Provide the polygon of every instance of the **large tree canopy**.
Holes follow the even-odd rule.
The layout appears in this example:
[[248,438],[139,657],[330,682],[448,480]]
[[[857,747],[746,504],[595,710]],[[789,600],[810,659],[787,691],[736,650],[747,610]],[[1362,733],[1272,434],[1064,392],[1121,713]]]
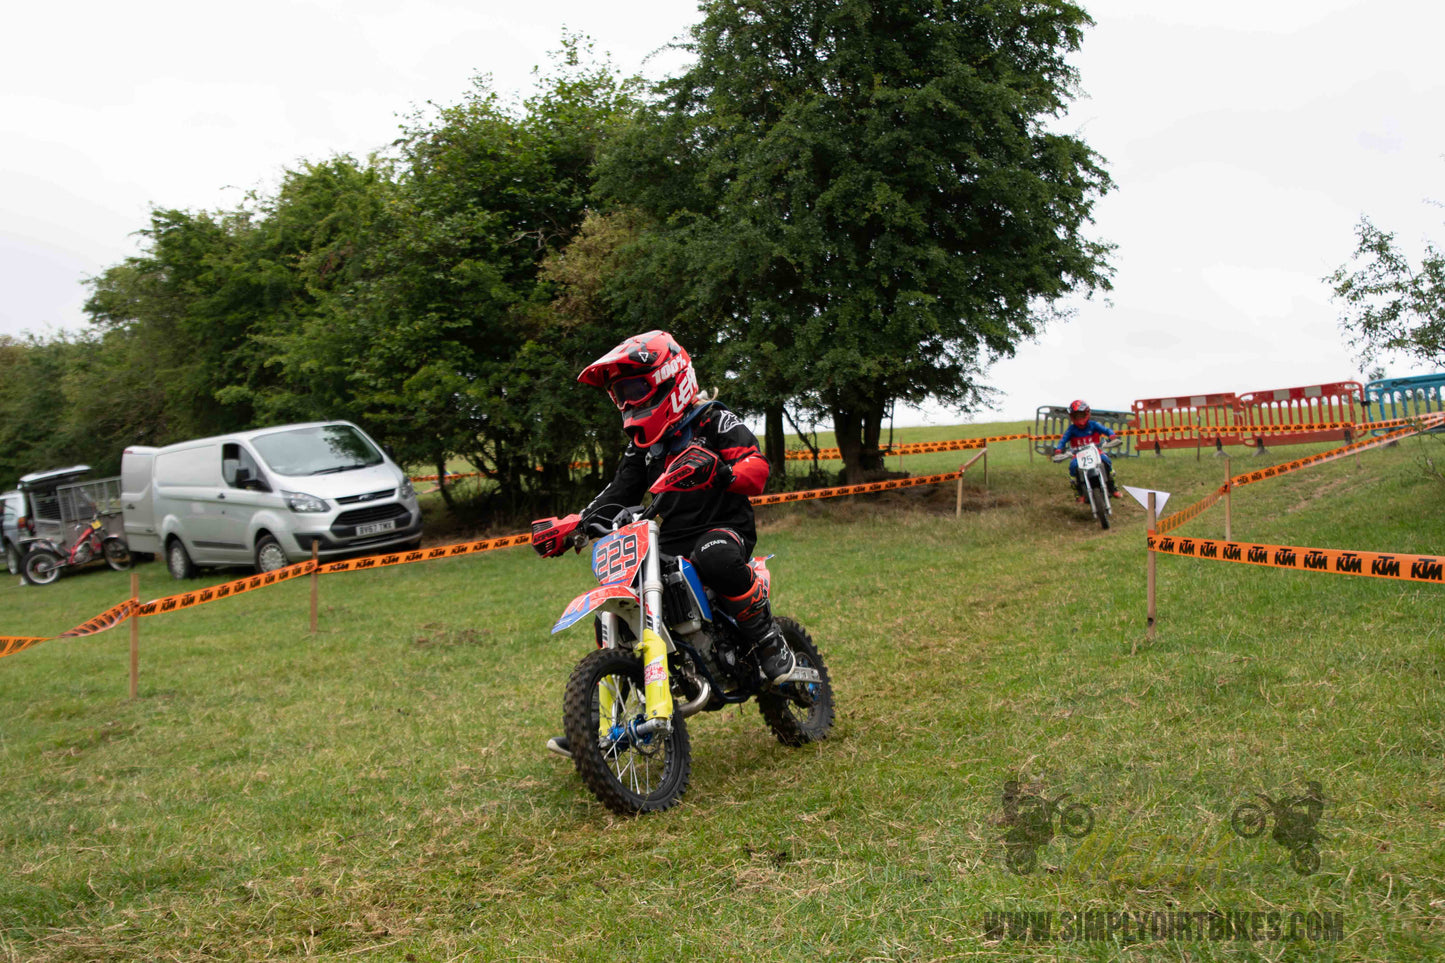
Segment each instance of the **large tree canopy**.
[[708,328],[727,365],[745,374],[757,407],[772,414],[787,400],[829,411],[851,476],[876,465],[878,428],[892,401],[934,398],[962,409],[977,398],[984,364],[1036,333],[1042,310],[1068,294],[1109,287],[1108,246],[1084,237],[1094,201],[1112,186],[1099,157],[1077,138],[1048,131],[1046,122],[1061,112],[1074,90],[1076,74],[1066,61],[1090,21],[1082,9],[1068,2],[911,0],[887,5],[864,0],[710,0],[688,46],[697,60],[615,144],[600,166],[600,190],[615,202],[640,206],[657,225],[645,242],[673,253],[654,257],[680,265],[685,284],[673,305],[681,326]]

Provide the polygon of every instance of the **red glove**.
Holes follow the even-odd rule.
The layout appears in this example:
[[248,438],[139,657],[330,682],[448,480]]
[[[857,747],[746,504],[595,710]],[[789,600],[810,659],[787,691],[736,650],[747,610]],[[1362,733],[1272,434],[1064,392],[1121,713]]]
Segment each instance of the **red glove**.
[[570,543],[580,552],[583,539],[576,531],[580,523],[580,515],[575,513],[559,519],[554,517],[532,521],[531,544],[540,557],[554,557],[563,554]]
[[675,458],[664,473],[650,486],[649,491],[655,494],[670,491],[682,492],[699,491],[715,488],[725,488],[732,482],[732,470],[713,451],[701,445],[695,444],[688,447]]

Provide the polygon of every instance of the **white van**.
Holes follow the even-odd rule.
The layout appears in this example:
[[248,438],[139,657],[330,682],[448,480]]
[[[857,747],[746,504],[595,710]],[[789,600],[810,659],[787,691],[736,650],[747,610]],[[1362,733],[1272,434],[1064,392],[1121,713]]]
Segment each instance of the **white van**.
[[179,443],[163,447],[131,446],[122,455],[121,485],[125,532],[130,551],[163,554],[173,578],[192,578],[197,566],[249,565],[266,572],[309,558],[314,543],[321,559],[366,550],[417,548],[423,524],[414,489],[403,471],[356,425],[343,421],[287,425]]

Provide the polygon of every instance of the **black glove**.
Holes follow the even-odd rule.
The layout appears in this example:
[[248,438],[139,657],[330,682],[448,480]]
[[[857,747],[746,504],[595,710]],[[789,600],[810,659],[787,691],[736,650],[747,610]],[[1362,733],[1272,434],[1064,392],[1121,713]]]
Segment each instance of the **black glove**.
[[668,491],[685,492],[724,488],[731,484],[733,474],[731,468],[713,451],[701,445],[695,444],[687,448],[675,458],[664,473],[650,486],[649,491],[655,494]]

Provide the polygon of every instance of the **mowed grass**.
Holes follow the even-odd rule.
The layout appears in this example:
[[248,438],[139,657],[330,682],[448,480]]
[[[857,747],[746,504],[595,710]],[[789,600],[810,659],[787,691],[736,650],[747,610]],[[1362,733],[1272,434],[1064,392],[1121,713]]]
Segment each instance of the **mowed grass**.
[[[959,519],[954,485],[759,509],[761,551],[773,553],[776,609],[807,625],[830,664],[839,710],[832,739],[797,751],[776,744],[752,706],[694,717],[692,788],[674,811],[638,820],[610,816],[542,744],[560,729],[561,686],[591,642],[585,627],[552,637],[547,630],[569,600],[592,584],[584,556],[544,561],[522,549],[321,579],[320,633],[308,634],[306,579],[141,623],[140,699],[127,700],[128,631],[44,644],[0,661],[0,960],[437,960],[1435,959],[1445,952],[1444,587],[1160,557],[1158,637],[1145,639],[1144,512],[1126,499],[1107,533],[1068,494],[1063,470],[1010,441],[968,472]],[[1425,553],[1445,551],[1445,487],[1422,467],[1440,442],[1414,440],[1238,490],[1232,502],[1235,539],[1334,548]],[[1124,911],[1341,912],[1345,940],[1021,942],[985,931],[984,913]],[[44,588],[0,588],[0,632],[52,635],[126,597],[128,576],[91,569]],[[1096,825],[1082,841],[1059,836],[1038,848],[1039,868],[1021,876],[1006,865],[1001,790],[1008,779],[1089,805]],[[1259,791],[1278,798],[1303,792],[1310,779],[1325,793],[1319,872],[1302,877],[1270,836],[1236,838],[1228,814]],[[1189,450],[1120,461],[1122,482],[1174,492],[1170,510],[1195,502],[1224,480],[1223,461]],[[1008,433],[1029,426],[979,425],[899,432],[906,441]],[[905,458],[917,475],[955,469],[970,452]],[[143,598],[177,591],[160,564],[140,566]],[[1322,449],[1316,446],[1232,459],[1234,473]],[[1179,531],[1209,538],[1223,535],[1222,504]],[[236,575],[210,573],[189,588]]]

